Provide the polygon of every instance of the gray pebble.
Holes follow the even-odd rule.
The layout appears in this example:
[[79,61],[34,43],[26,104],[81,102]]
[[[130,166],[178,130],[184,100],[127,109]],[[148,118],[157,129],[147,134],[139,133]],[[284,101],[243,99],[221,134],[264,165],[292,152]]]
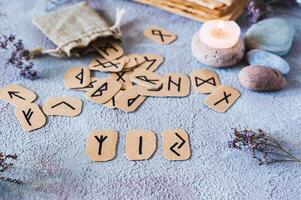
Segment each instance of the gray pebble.
[[256,49],[249,51],[247,54],[247,60],[250,65],[262,65],[268,67],[270,67],[279,71],[283,74],[288,74],[289,70],[290,72],[290,67],[288,63],[282,58],[274,54],[267,52],[263,50],[257,49]]
[[252,65],[245,67],[240,71],[239,78],[241,84],[246,88],[251,90],[260,91],[270,91],[279,90],[285,87],[286,83],[286,80],[281,73],[277,70],[271,69],[273,68],[257,65]]
[[280,56],[286,55],[290,49],[294,38],[295,30],[293,26],[289,24],[286,20],[281,18],[275,17],[273,18],[265,19],[251,26],[248,30],[246,34],[245,39],[247,46],[252,49],[260,49],[271,52]]

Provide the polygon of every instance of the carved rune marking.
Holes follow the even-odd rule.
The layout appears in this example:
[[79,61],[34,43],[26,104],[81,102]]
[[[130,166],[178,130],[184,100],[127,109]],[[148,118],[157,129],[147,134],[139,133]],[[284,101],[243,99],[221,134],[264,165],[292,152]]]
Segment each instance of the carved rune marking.
[[155,83],[161,80],[156,79],[149,79],[145,76],[143,75],[141,76],[136,76],[136,78],[143,81],[148,82],[154,85],[157,84]]
[[180,92],[181,88],[181,78],[178,79],[178,83],[177,83],[173,81],[171,76],[169,76],[168,83],[168,90],[171,90],[171,83],[172,83],[177,86],[177,91]]
[[64,101],[61,102],[51,107],[52,108],[54,108],[58,106],[63,104],[67,106],[73,110],[76,110],[76,108],[75,108],[71,105]]
[[26,114],[25,111],[22,111],[23,114],[26,120],[29,125],[29,126],[33,126],[32,125],[30,121],[31,117],[32,117],[33,113],[32,109],[30,108],[27,112]]
[[119,67],[117,66],[121,63],[120,62],[118,63],[114,63],[110,61],[102,62],[104,63],[100,62],[97,58],[96,61],[98,64],[97,64],[92,67],[96,67],[101,66],[106,69],[107,68],[114,68],[118,69]]
[[107,52],[109,49],[112,49],[117,52],[118,52],[118,48],[117,50],[111,43],[107,42],[104,46],[99,47],[100,50],[103,51],[107,56],[111,55]]
[[20,96],[17,94],[21,92],[17,91],[8,91],[8,93],[11,99],[13,98],[13,96],[17,97],[23,100],[27,100],[21,96]]
[[215,78],[212,77],[205,80],[198,77],[195,77],[195,82],[197,87],[198,87],[206,83],[210,84],[211,85],[216,86],[216,83]]
[[148,70],[156,63],[157,59],[148,59],[147,56],[144,56],[145,61],[149,63],[150,62],[151,62],[146,69]]
[[152,33],[154,36],[159,36],[162,42],[165,42],[165,39],[163,38],[168,37],[172,37],[172,35],[167,34],[163,34],[161,30],[154,29],[153,28]]
[[129,108],[141,95],[137,95],[135,98],[128,99],[128,102],[127,103]]
[[141,155],[142,154],[142,150],[143,138],[141,135],[139,138],[139,154]]
[[125,83],[127,81],[122,77],[124,76],[126,72],[119,72],[121,73],[116,73],[117,75],[118,76],[116,81],[119,81],[120,80]]
[[83,72],[83,68],[82,68],[80,73],[75,76],[76,79],[80,80],[80,84],[83,84],[83,80],[84,76]]
[[183,145],[184,145],[186,141],[177,133],[175,133],[175,134],[181,141],[180,145],[177,141],[174,145],[173,144],[170,148],[170,150],[175,154],[178,156],[180,156],[180,154],[174,149],[177,145],[177,149],[181,149]]
[[227,99],[233,94],[228,94],[225,92],[223,92],[224,98],[223,98],[215,103],[214,102],[214,106],[215,106],[222,102],[222,101],[226,101],[227,104],[229,104],[229,100]]
[[107,82],[105,83],[96,90],[91,96],[91,97],[102,96],[104,90],[105,91],[106,91],[108,87],[108,83]]
[[105,136],[101,135],[100,137],[94,136],[95,138],[99,143],[98,155],[101,155],[102,153],[102,149],[103,143],[107,138],[109,136]]

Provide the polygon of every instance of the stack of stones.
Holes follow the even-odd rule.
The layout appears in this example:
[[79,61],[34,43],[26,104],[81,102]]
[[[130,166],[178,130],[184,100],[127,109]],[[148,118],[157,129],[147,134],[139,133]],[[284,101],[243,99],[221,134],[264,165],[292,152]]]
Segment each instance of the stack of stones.
[[281,18],[270,18],[253,25],[249,29],[246,34],[245,41],[248,48],[251,49],[246,56],[247,61],[250,65],[245,67],[240,71],[239,78],[240,81],[243,86],[251,90],[260,91],[270,91],[279,90],[285,87],[286,83],[285,75],[289,74],[290,66],[281,56],[287,55],[291,47],[295,33],[295,29],[285,20]]

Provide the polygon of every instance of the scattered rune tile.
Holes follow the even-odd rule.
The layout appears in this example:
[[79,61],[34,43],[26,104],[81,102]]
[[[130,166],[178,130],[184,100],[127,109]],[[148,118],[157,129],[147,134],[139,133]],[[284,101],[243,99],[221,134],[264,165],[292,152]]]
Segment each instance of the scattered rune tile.
[[191,76],[192,85],[195,91],[199,93],[204,93],[204,94],[213,92],[220,84],[220,81],[218,76],[214,71],[206,69],[197,69],[192,71]]
[[163,85],[160,87],[156,89],[149,89],[143,86],[139,85],[135,85],[135,87],[137,91],[137,93],[143,96],[159,97],[166,97],[166,95],[163,91]]
[[145,69],[153,72],[157,70],[160,65],[164,62],[164,58],[161,55],[152,53],[144,53],[146,54],[142,54],[143,59],[144,57],[145,62],[140,65],[139,68],[140,69]]
[[165,74],[163,80],[163,91],[167,96],[176,97],[184,97],[189,95],[190,93],[190,81],[189,77],[184,74],[178,73],[167,73],[169,74]]
[[120,60],[108,60],[101,58],[95,58],[97,59],[93,59],[90,64],[89,67],[90,70],[94,70],[102,72],[117,72],[122,71],[123,68],[125,64],[124,61]]
[[89,85],[91,79],[90,76],[90,70],[86,67],[72,67],[65,72],[64,77],[64,85],[66,88],[73,89],[87,87],[85,86]]
[[122,84],[122,89],[126,89],[128,87],[132,86],[133,84],[130,79],[130,74],[131,76],[132,71],[124,71],[120,72],[112,73],[113,74],[109,75],[109,78],[117,81]]
[[138,66],[144,62],[145,61],[143,57],[139,54],[130,54],[126,56],[131,60],[127,63],[126,63],[123,70],[126,71],[134,68]]
[[78,88],[76,89],[82,91],[86,92],[94,88],[102,79],[97,77],[91,77],[91,79],[89,85],[86,86],[82,88]]
[[167,129],[162,132],[163,141],[163,153],[164,157],[168,160],[185,160],[189,159],[191,155],[191,151],[190,146],[189,137],[186,131],[182,129]]
[[130,86],[132,87],[129,87],[119,95],[116,98],[116,107],[126,112],[134,112],[143,102],[147,98],[137,93],[135,86]]
[[126,135],[126,156],[128,160],[146,160],[150,158],[152,156],[156,149],[156,137],[155,133],[149,130],[145,130],[139,129],[141,130],[130,130]]
[[131,74],[130,79],[131,81],[135,83],[143,86],[148,88],[149,89],[156,89],[161,87],[159,86],[162,86],[163,77],[160,75],[156,73],[143,69],[137,69]]
[[25,103],[33,103],[37,98],[37,94],[34,92],[20,85],[16,84],[10,84],[0,89],[0,99],[1,99],[11,104],[16,106],[21,104],[21,105]]
[[93,48],[104,58],[107,60],[114,60],[119,58],[123,56],[124,55],[124,51],[122,47],[121,47],[119,42],[115,41],[105,40],[103,40],[96,43],[92,43]]
[[123,56],[117,59],[118,60],[123,61],[126,65],[126,63],[130,62],[130,58],[128,56],[124,55]]
[[115,109],[116,107],[116,97],[117,99],[119,95],[121,95],[124,90],[125,89],[122,89],[120,90],[107,102],[103,104],[105,106],[111,109]]
[[29,132],[38,129],[42,127],[46,124],[47,120],[46,116],[45,115],[38,105],[33,103],[26,103],[22,104],[19,104],[15,109],[15,114],[23,130]]
[[72,117],[76,116],[80,114],[82,110],[82,106],[83,104],[81,100],[77,98],[73,97],[48,97],[45,101],[44,105],[43,106],[43,111],[44,111],[46,115],[51,115],[68,116]]
[[121,89],[122,85],[122,84],[115,80],[108,78],[103,78],[94,88],[85,93],[85,94],[90,100],[99,104],[102,104],[107,102]]
[[118,139],[118,131],[114,130],[100,130],[96,131],[92,131],[88,136],[86,143],[86,152],[91,161],[108,161],[114,159],[116,155],[116,151]]
[[240,92],[236,89],[229,86],[221,85],[220,85],[208,96],[204,99],[204,103],[210,108],[218,112],[226,112],[235,102],[240,96]]
[[176,35],[160,27],[156,26],[153,26],[148,28],[144,31],[144,35],[151,40],[160,44],[164,45],[169,44],[176,40]]

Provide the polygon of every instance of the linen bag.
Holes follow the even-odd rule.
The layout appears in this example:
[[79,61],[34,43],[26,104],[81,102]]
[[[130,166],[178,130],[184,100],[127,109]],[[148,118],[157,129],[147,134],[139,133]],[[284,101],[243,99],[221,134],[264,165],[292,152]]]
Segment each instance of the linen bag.
[[31,55],[34,57],[40,55],[47,54],[59,57],[79,57],[89,52],[94,50],[91,45],[91,43],[96,42],[101,39],[113,36],[115,38],[119,40],[121,36],[120,25],[122,17],[125,11],[117,9],[116,17],[116,21],[113,26],[109,26],[106,20],[99,15],[95,10],[88,6],[84,1],[71,6],[54,11],[44,16],[37,17],[33,21],[34,25],[44,33],[58,48],[52,49],[44,49],[40,48],[31,50]]

